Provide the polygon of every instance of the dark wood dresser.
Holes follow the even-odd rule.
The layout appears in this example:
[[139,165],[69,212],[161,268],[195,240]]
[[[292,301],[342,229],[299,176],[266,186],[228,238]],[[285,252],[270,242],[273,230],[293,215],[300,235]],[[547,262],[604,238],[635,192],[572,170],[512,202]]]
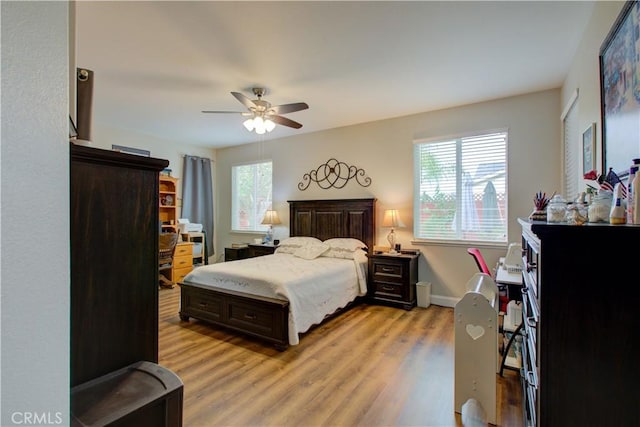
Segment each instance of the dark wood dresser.
[[[138,156],[72,144],[70,148],[70,208],[71,290],[70,384],[73,390],[82,389],[86,392],[78,395],[93,395],[97,403],[102,399],[97,391],[87,391],[83,385],[141,361],[158,363],[158,243],[160,230],[159,217],[159,171],[169,164],[166,160]],[[112,402],[111,410],[116,410],[119,404]],[[72,409],[78,404],[72,396]],[[82,406],[86,410],[90,403],[84,402]]]
[[525,426],[614,426],[638,425],[638,369],[637,340],[640,323],[638,312],[640,301],[639,258],[640,226],[599,224],[576,226],[519,220],[522,227],[523,268],[523,310],[524,324],[522,385]]

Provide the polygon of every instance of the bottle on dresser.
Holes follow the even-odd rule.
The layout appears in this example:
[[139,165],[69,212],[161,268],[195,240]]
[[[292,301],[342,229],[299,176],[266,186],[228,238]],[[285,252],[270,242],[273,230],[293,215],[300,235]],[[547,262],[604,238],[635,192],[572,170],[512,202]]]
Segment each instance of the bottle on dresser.
[[625,224],[627,221],[627,214],[626,209],[623,202],[623,188],[622,190],[623,183],[619,182],[614,185],[613,197],[609,219],[610,224]]

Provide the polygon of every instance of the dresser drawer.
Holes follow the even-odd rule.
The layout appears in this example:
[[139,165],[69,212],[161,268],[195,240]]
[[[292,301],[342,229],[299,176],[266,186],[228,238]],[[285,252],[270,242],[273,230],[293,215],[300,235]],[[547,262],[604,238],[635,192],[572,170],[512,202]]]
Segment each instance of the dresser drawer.
[[186,256],[193,257],[193,244],[191,243],[186,243],[182,242],[184,243],[178,243],[175,248],[174,255],[174,259],[175,257]]
[[523,412],[527,421],[530,421],[526,425],[536,426],[538,399],[538,379],[536,367],[531,365],[531,355],[528,353],[530,348],[527,344],[525,339],[522,348],[522,357],[523,365],[521,371],[521,378],[523,385]]
[[184,267],[184,268],[175,269],[174,272],[173,276],[174,282],[182,282],[185,276],[190,273],[193,269],[194,268],[192,266]]
[[191,253],[190,255],[184,256],[174,257],[173,262],[173,268],[175,269],[179,269],[187,267],[191,267],[193,264],[193,259]]
[[523,235],[522,244],[524,254],[523,259],[523,278],[526,286],[531,289],[537,298],[538,294],[539,278],[539,255],[540,251],[539,242],[534,239]]
[[523,318],[525,333],[527,335],[527,339],[530,343],[531,351],[535,357],[538,339],[538,330],[539,312],[536,301],[532,296],[533,292],[528,288],[523,289]]

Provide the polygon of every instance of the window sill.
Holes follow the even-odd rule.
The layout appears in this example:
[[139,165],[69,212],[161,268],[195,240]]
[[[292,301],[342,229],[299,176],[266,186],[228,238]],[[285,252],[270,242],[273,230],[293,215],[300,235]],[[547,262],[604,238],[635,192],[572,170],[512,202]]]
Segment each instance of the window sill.
[[257,235],[255,234],[264,235],[267,233],[267,230],[232,230],[231,229],[230,234],[242,234],[247,235],[245,234],[250,234]]
[[453,240],[437,240],[415,239],[411,241],[411,245],[418,246],[434,246],[457,247],[471,247],[506,250],[509,244],[508,242],[489,242]]

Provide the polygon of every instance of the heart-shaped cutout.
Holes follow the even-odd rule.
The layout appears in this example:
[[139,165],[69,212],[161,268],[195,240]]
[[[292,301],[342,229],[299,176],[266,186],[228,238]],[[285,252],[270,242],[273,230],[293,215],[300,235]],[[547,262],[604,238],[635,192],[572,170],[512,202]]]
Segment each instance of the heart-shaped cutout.
[[477,325],[467,324],[466,327],[466,331],[469,336],[474,340],[476,340],[480,338],[484,335],[485,331],[485,329],[481,326]]

